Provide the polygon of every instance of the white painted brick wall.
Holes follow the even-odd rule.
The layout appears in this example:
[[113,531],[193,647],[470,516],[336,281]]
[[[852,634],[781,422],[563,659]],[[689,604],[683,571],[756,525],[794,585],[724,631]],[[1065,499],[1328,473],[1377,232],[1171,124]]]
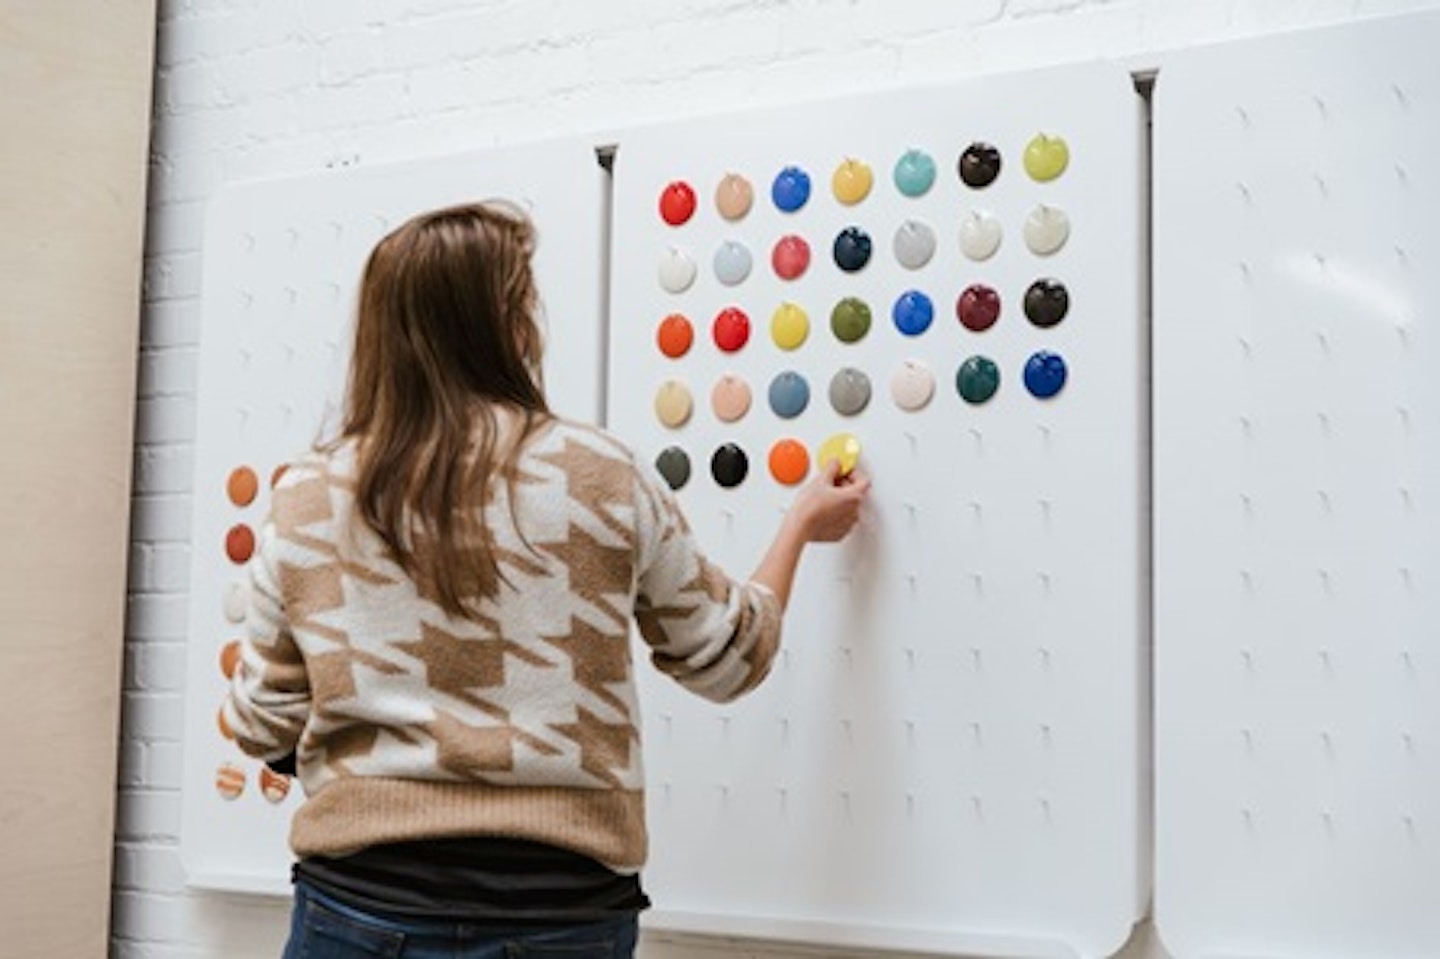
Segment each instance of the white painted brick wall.
[[[286,907],[276,901],[187,891],[177,851],[188,544],[204,208],[228,182],[467,149],[573,131],[607,131],[659,120],[1103,56],[1153,61],[1157,51],[1254,33],[1438,5],[1435,0],[725,0],[161,0],[144,292],[114,906],[114,959],[254,959],[277,956],[285,933]],[[705,947],[650,943],[641,949],[648,959],[776,955],[728,943]],[[1144,939],[1127,956],[1160,956],[1159,948]]]

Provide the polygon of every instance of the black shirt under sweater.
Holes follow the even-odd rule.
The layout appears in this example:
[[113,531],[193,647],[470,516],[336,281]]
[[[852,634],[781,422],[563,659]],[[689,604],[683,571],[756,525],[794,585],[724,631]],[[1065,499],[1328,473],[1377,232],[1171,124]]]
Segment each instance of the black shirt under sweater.
[[404,842],[374,846],[340,858],[308,857],[294,864],[293,877],[305,880],[333,898],[364,911],[404,919],[435,919],[505,927],[580,924],[608,921],[636,914],[650,905],[637,876],[619,874],[585,856],[536,842],[494,837],[465,837]]

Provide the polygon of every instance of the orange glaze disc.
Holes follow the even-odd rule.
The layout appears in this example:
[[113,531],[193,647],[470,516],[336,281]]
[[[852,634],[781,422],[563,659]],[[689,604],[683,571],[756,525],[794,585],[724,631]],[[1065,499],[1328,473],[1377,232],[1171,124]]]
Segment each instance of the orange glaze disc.
[[793,485],[803,481],[809,470],[809,455],[805,445],[793,439],[781,439],[774,444],[769,453],[768,464],[772,475],[780,484]]
[[240,642],[232,639],[223,646],[220,655],[220,668],[226,679],[232,678],[238,664],[240,656]]
[[235,737],[233,732],[225,718],[223,707],[217,713],[217,726],[223,738],[233,741]]
[[657,344],[662,353],[669,358],[679,358],[688,352],[693,342],[694,333],[692,324],[685,316],[675,313],[666,317],[660,324],[657,331]]
[[288,469],[288,464],[282,463],[275,468],[271,474],[270,483],[271,489],[275,488]]
[[244,507],[250,505],[254,500],[258,492],[258,478],[254,470],[247,466],[240,466],[231,471],[227,481],[227,494],[231,502],[238,507]]
[[232,763],[225,763],[218,768],[215,777],[215,786],[221,797],[227,800],[233,800],[239,797],[244,791],[246,779],[244,771]]
[[288,795],[291,785],[291,777],[275,772],[268,767],[262,767],[259,774],[259,783],[262,794],[266,800],[274,804],[282,802]]
[[227,532],[225,546],[226,554],[233,563],[242,564],[248,561],[253,554],[256,545],[254,531],[246,524],[237,524]]

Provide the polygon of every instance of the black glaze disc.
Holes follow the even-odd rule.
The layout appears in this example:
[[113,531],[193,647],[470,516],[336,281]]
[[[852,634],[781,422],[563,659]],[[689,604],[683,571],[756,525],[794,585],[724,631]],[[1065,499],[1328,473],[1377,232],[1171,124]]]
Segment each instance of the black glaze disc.
[[1001,153],[992,144],[976,141],[964,150],[958,161],[958,172],[961,179],[967,186],[978,189],[988,186],[997,179],[1002,167]]
[[1031,323],[1038,327],[1049,328],[1058,325],[1065,317],[1068,311],[1069,303],[1068,291],[1064,284],[1052,278],[1042,278],[1031,284],[1024,296],[1024,312]]
[[725,488],[733,488],[744,481],[748,472],[748,459],[744,451],[735,443],[726,443],[717,448],[712,456],[711,465],[712,476],[717,484]]
[[846,226],[836,237],[833,247],[833,254],[837,267],[846,272],[857,272],[865,266],[870,258],[873,246],[870,236],[863,230],[855,226]]

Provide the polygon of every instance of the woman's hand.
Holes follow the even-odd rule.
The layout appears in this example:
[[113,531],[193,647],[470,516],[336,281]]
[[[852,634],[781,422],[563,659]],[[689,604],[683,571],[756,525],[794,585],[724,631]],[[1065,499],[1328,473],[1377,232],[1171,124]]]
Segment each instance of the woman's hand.
[[869,492],[871,485],[869,477],[858,469],[842,475],[838,460],[830,459],[820,473],[798,491],[786,518],[794,524],[804,542],[838,542],[850,533],[858,521],[861,507]]

